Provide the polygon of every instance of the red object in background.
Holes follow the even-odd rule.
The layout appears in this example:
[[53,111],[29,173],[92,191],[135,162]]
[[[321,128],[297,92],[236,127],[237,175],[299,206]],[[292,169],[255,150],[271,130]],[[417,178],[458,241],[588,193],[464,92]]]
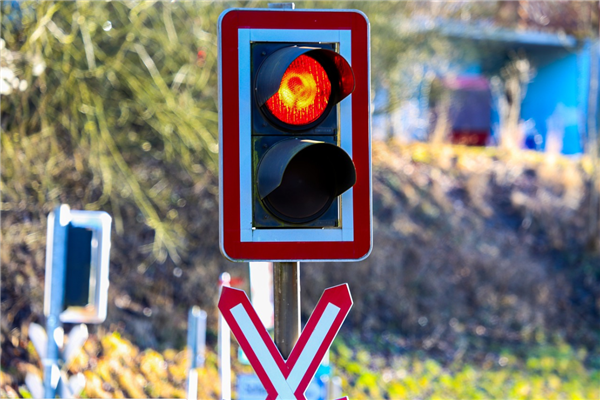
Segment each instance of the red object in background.
[[491,90],[487,78],[480,76],[458,76],[460,77],[446,78],[442,80],[442,84],[445,90],[449,91],[450,95],[450,102],[449,117],[451,126],[450,139],[451,143],[455,144],[473,146],[486,146],[491,132]]
[[238,287],[244,284],[245,284],[245,280],[242,278],[235,278],[235,277],[231,279],[230,284],[231,287]]
[[205,64],[206,58],[206,51],[202,50],[199,50],[197,54],[197,60],[196,62],[197,66],[201,67]]
[[460,145],[475,146],[486,146],[490,134],[489,130],[482,130],[478,131],[474,130],[455,130],[453,129],[450,136],[451,143]]

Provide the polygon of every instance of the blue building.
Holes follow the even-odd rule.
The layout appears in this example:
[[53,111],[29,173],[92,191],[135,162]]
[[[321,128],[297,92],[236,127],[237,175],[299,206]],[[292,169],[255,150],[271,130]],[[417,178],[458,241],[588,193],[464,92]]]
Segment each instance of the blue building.
[[[470,25],[461,22],[443,21],[435,24],[434,30],[448,40],[458,51],[443,62],[422,63],[425,77],[415,90],[414,97],[409,100],[387,120],[374,118],[374,136],[383,129],[392,130],[412,140],[426,140],[435,128],[432,124],[432,84],[437,79],[469,82],[487,80],[490,84],[489,119],[489,146],[500,142],[502,124],[506,122],[506,105],[518,100],[521,139],[517,146],[559,152],[569,155],[583,152],[588,139],[590,123],[597,128],[600,111],[598,107],[598,84],[590,91],[593,74],[599,79],[600,51],[598,41],[582,40],[563,34],[529,31],[518,31],[500,28],[486,22]],[[523,65],[523,89],[517,98],[512,98],[509,90],[502,86],[502,75],[510,63],[518,67]],[[465,125],[465,115],[471,112],[473,120],[481,118],[481,96],[471,96],[473,105],[465,104],[461,113],[461,122],[455,121],[454,125]]]

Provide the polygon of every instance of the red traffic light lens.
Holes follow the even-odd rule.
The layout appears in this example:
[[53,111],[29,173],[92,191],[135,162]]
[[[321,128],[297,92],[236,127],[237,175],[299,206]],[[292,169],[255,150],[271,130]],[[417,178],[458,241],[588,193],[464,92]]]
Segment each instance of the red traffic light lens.
[[267,107],[276,118],[285,123],[296,126],[310,123],[321,117],[328,105],[331,93],[331,83],[325,70],[319,62],[309,56],[301,55],[290,64],[282,77],[279,89],[266,103]]

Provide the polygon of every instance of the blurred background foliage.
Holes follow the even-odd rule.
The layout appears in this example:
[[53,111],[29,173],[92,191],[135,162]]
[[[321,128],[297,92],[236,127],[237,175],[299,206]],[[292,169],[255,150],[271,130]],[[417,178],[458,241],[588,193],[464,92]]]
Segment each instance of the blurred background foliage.
[[[42,321],[46,215],[61,202],[73,209],[104,210],[113,216],[108,321],[90,328],[91,339],[73,373],[86,371],[90,397],[181,397],[181,372],[186,356],[172,349],[183,349],[187,327],[187,311],[193,304],[209,311],[209,345],[215,345],[216,306],[218,274],[227,271],[240,276],[248,268],[229,262],[218,251],[217,17],[226,7],[266,7],[266,2],[175,2],[154,1],[1,2],[1,320],[3,387],[21,387],[26,370],[40,363],[27,338],[27,324]],[[519,373],[531,366],[518,360],[537,359],[559,348],[580,372],[585,367],[597,371],[600,326],[600,255],[588,248],[589,199],[599,189],[592,182],[593,159],[448,145],[373,143],[374,253],[365,262],[302,264],[303,317],[307,318],[325,287],[349,281],[355,304],[342,332],[350,338],[334,348],[351,398],[374,398],[386,392],[392,397],[434,397],[455,389],[456,398],[493,398],[499,392],[466,392],[475,378],[495,391],[498,386],[514,388],[514,398],[548,397],[558,385],[578,386],[571,369]],[[517,17],[522,2],[297,2],[297,8],[360,8],[371,19],[372,89],[389,88],[390,100],[374,112],[385,114],[399,106],[423,72],[410,68],[414,61],[461,50],[433,31],[426,34],[402,29],[417,14],[433,22],[438,18],[493,19],[502,26],[550,29],[559,16],[564,22],[559,28],[578,37],[595,34],[590,29],[598,24],[587,3],[549,3],[556,14],[549,22]],[[514,374],[486,375],[486,357],[502,367],[504,351]],[[598,380],[597,372],[582,374],[582,399]],[[551,346],[540,356],[519,353],[522,345]],[[148,366],[160,364],[156,385],[140,367],[143,358]],[[542,392],[522,386],[543,375]],[[206,390],[214,390],[214,370],[203,378]],[[421,349],[415,358],[396,358],[406,352]],[[125,359],[114,351],[130,351]],[[426,356],[437,360],[424,365]]]
[[[44,215],[65,195],[63,174],[73,173],[72,180],[77,182],[83,174],[92,183],[74,194],[87,209],[108,208],[115,217],[117,233],[122,234],[121,205],[131,199],[139,213],[138,220],[154,232],[152,258],[164,263],[168,254],[177,264],[186,245],[187,220],[178,216],[178,208],[187,203],[178,192],[179,187],[189,185],[207,171],[214,176],[217,172],[217,52],[216,26],[218,15],[227,7],[265,7],[266,2],[181,2],[126,1],[122,2],[97,2],[35,3],[3,2],[3,60],[18,83],[2,104],[3,122],[2,126],[4,210],[12,210],[34,199],[45,206],[40,213]],[[388,88],[390,97],[385,107],[375,112],[385,113],[397,108],[409,86],[423,77],[410,68],[411,63],[452,52],[462,52],[448,39],[428,31],[406,31],[401,28],[414,15],[426,15],[432,24],[435,18],[488,19],[507,9],[498,17],[511,22],[510,11],[505,2],[461,3],[377,2],[306,2],[298,4],[303,8],[359,8],[369,16],[372,28],[373,92],[382,87]],[[568,33],[590,34],[594,23],[576,24],[592,16],[584,7],[562,8],[563,16],[566,8]],[[175,180],[165,178],[169,166],[182,175]]]
[[[123,234],[123,223],[120,217],[120,204],[130,199],[139,211],[139,221],[154,230],[153,256],[163,263],[168,254],[177,262],[187,228],[176,213],[183,203],[178,193],[178,186],[188,185],[206,170],[216,175],[218,149],[217,135],[216,19],[224,5],[184,3],[175,7],[165,2],[109,2],[19,3],[3,2],[3,39],[17,78],[27,82],[25,90],[17,90],[4,98],[2,105],[3,121],[3,176],[4,210],[13,210],[35,201],[44,206],[39,212],[45,214],[66,195],[77,198],[88,209],[108,208],[115,217],[117,233]],[[74,185],[82,178],[86,187],[76,187],[73,194],[65,184],[65,174]],[[182,179],[165,179],[165,169],[176,168]]]

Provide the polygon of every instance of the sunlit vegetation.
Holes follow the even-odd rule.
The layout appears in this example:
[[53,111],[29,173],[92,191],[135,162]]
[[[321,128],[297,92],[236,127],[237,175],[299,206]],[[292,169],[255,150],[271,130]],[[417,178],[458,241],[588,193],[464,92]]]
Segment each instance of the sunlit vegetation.
[[[576,399],[587,400],[600,398],[600,358],[581,349],[576,349],[559,340],[550,343],[538,343],[519,352],[502,348],[482,355],[482,361],[476,364],[471,357],[441,361],[431,357],[423,352],[411,352],[386,358],[356,342],[354,338],[342,336],[335,341],[331,354],[334,373],[342,378],[342,392],[352,399],[426,399],[435,400],[464,399]],[[142,351],[118,334],[114,333],[100,338],[92,337],[68,368],[71,374],[83,372],[87,381],[81,398],[184,398],[189,360],[187,352],[168,349],[160,353],[150,349]],[[209,350],[205,367],[198,369],[198,395],[200,399],[218,399],[220,388],[215,353]],[[23,384],[17,393],[6,385],[0,394],[4,397],[31,397],[27,389]],[[240,372],[249,373],[251,368],[234,362],[233,388],[235,397],[235,374]],[[41,375],[40,364],[38,359],[36,364],[28,364],[27,369]],[[10,379],[3,373],[3,380]]]
[[[4,96],[2,101],[3,211],[21,211],[27,203],[37,203],[43,215],[57,202],[66,200],[66,190],[71,203],[79,202],[89,210],[108,208],[114,216],[118,233],[124,231],[120,208],[125,204],[134,204],[139,214],[137,219],[155,231],[151,250],[153,259],[164,260],[168,255],[176,261],[183,246],[180,239],[187,230],[177,211],[180,206],[180,190],[206,171],[215,173],[217,168],[217,75],[216,20],[225,4],[197,3],[172,4],[150,2],[2,2],[3,68],[12,71],[19,85]],[[174,168],[178,173],[178,180],[165,178]]]
[[[188,374],[189,360],[188,352],[168,349],[160,353],[151,349],[141,350],[116,332],[99,338],[95,336],[90,337],[82,350],[67,367],[69,374],[83,373],[86,379],[86,386],[80,397],[89,398],[186,398],[186,383]],[[219,383],[214,352],[207,352],[206,368],[198,369],[199,398],[204,399],[218,398]],[[28,370],[42,376],[41,363],[38,357],[36,365],[27,364]],[[2,397],[14,397],[15,393],[8,387],[3,386]],[[25,385],[19,387],[19,393],[23,398],[31,397]],[[11,379],[6,373],[11,371],[4,371],[3,379]]]
[[425,399],[438,400],[461,399],[595,399],[600,396],[600,368],[598,355],[590,355],[583,349],[576,350],[560,340],[552,344],[536,344],[520,352],[502,348],[482,355],[482,361],[477,363],[470,357],[453,360],[440,361],[427,356],[426,352],[411,352],[385,359],[354,343],[337,339],[335,344],[334,359],[336,371],[342,375],[344,391],[351,399]]

